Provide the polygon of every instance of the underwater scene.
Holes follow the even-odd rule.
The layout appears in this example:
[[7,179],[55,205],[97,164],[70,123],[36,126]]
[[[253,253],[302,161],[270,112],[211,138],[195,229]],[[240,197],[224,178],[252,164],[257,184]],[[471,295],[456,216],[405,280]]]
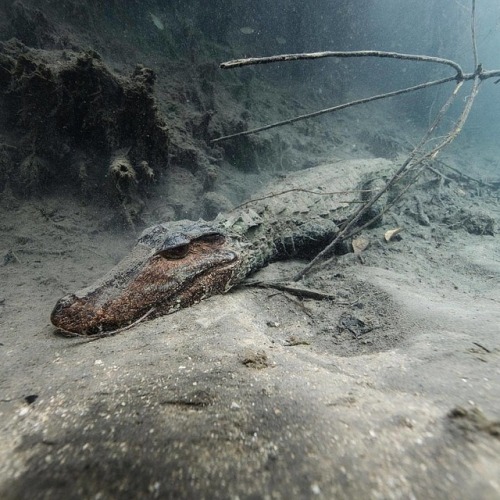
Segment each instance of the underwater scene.
[[4,499],[431,499],[500,499],[500,3],[496,0],[316,0],[309,2],[293,0],[121,0],[1,0],[0,11],[0,498]]

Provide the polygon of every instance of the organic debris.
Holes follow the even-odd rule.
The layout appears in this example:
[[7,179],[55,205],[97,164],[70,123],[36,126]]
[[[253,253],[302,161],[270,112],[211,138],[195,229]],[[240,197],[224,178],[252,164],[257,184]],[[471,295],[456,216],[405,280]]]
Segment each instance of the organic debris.
[[358,255],[368,248],[370,241],[368,237],[362,235],[357,237],[352,240],[352,244],[353,252]]
[[246,35],[250,35],[254,33],[255,33],[255,29],[252,28],[247,26],[248,27],[241,27],[239,31],[243,34]]
[[398,227],[393,229],[387,230],[384,234],[384,238],[386,242],[389,242],[390,241],[404,229],[400,227]]
[[485,433],[495,438],[500,439],[500,420],[491,420],[485,416],[479,408],[475,407],[468,409],[461,407],[454,407],[447,415],[448,420],[458,429],[464,433],[466,437],[470,438],[472,433],[476,433],[480,432]]

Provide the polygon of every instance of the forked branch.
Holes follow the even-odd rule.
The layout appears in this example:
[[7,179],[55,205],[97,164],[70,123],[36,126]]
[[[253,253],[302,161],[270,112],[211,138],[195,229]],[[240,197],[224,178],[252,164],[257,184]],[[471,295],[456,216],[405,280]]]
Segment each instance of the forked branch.
[[[456,71],[456,75],[391,92],[353,101],[254,129],[218,138],[212,141],[214,143],[244,135],[248,135],[280,126],[365,103],[399,95],[442,84],[456,80],[455,88],[436,116],[433,122],[419,143],[400,167],[386,183],[384,187],[365,203],[348,219],[332,242],[325,248],[303,269],[294,277],[294,281],[301,279],[341,241],[352,236],[374,222],[381,213],[361,227],[356,227],[360,219],[392,186],[411,174],[410,180],[396,199],[391,202],[391,207],[416,180],[426,167],[425,162],[436,157],[442,149],[451,143],[460,133],[468,117],[482,81],[491,78],[500,76],[500,70],[484,71],[478,59],[475,26],[475,8],[476,0],[472,0],[471,23],[472,47],[475,68],[473,73],[464,73],[459,64],[450,60],[435,57],[376,51],[334,52],[323,52],[296,54],[288,54],[259,58],[239,59],[223,63],[219,66],[224,69],[260,64],[329,57],[370,57],[389,58],[436,63],[451,67]],[[452,105],[463,85],[467,80],[473,80],[472,89],[460,116],[451,130],[438,144],[428,151],[424,151],[425,146]],[[388,210],[388,205],[383,212]]]

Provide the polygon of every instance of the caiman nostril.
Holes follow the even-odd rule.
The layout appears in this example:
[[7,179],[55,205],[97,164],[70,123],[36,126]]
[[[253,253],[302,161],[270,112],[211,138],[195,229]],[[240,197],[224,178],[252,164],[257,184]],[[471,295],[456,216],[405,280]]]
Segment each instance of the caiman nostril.
[[58,327],[61,313],[77,300],[77,296],[74,294],[68,294],[57,301],[55,306],[51,313],[50,319],[53,324]]

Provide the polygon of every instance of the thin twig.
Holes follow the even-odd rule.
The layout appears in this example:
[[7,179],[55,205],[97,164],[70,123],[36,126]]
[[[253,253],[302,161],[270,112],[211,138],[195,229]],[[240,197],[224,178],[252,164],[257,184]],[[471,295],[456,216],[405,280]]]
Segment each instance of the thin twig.
[[[231,212],[248,205],[253,203],[267,199],[276,197],[292,192],[302,192],[317,195],[324,196],[339,195],[359,193],[363,193],[372,192],[372,190],[356,190],[348,191],[326,192],[310,190],[302,188],[293,188],[285,190],[275,193],[271,193],[268,195],[251,199],[233,208]],[[355,203],[360,203],[356,201],[349,201],[339,201],[339,203],[344,203],[348,204]]]
[[438,80],[430,81],[414,86],[398,90],[361,99],[319,110],[311,113],[297,116],[293,118],[277,122],[253,129],[220,137],[212,140],[212,144],[238,137],[249,135],[285,125],[294,123],[303,120],[319,116],[324,114],[331,113],[354,106],[374,101],[392,97],[430,87],[447,83],[451,81],[455,81],[457,77],[449,77]]
[[473,50],[474,68],[478,68],[478,55],[476,37],[476,13],[475,15],[476,0],[472,0],[471,24],[472,46]]
[[390,205],[388,204],[376,215],[368,221],[361,226],[357,226],[345,235],[343,237],[344,241],[345,240],[349,239],[358,234],[364,230],[368,228],[389,211],[392,206],[396,205],[416,182],[427,166],[423,166],[416,170],[411,170],[413,177],[408,180],[408,175],[404,176],[407,183],[404,188],[400,190],[397,196],[392,200]]
[[[439,80],[426,82],[415,86],[362,99],[327,108],[306,114],[297,116],[293,118],[277,122],[260,127],[224,136],[211,140],[210,143],[213,144],[238,137],[245,136],[293,123],[325,114],[335,112],[350,107],[378,100],[392,97],[420,90],[426,88],[454,81],[462,82],[472,80],[477,76],[482,80],[500,76],[500,70],[485,71],[479,66],[474,73],[464,73],[461,78],[453,77],[444,78]],[[493,83],[500,83],[500,79]]]
[[21,260],[15,252],[12,249],[5,255],[4,260],[5,261],[6,259],[9,260],[9,258],[13,260],[19,264],[23,264]]
[[337,300],[338,298],[336,295],[308,288],[298,287],[297,286],[278,282],[256,281],[246,281],[241,283],[241,286],[263,288],[270,288],[289,293],[301,297],[309,298],[317,300]]
[[478,73],[474,80],[470,95],[467,97],[467,101],[463,111],[454,128],[439,145],[435,147],[421,158],[423,160],[428,158],[433,160],[444,147],[448,145],[459,135],[469,115],[476,97],[482,80]]
[[[482,80],[500,76],[500,70],[496,70],[486,71],[482,70],[479,76]],[[500,80],[496,81],[495,80],[494,84],[498,84],[500,81]]]
[[439,164],[455,173],[459,176],[464,178],[465,179],[472,181],[490,188],[494,188],[495,186],[485,181],[472,177],[449,165],[441,160],[436,160]]
[[432,172],[437,175],[440,180],[445,180],[452,181],[452,179],[441,172],[440,172],[431,166],[430,165],[426,165],[426,168]]
[[479,343],[477,342],[472,342],[472,343],[485,351],[485,352],[489,353],[493,352],[491,350],[485,347]]

